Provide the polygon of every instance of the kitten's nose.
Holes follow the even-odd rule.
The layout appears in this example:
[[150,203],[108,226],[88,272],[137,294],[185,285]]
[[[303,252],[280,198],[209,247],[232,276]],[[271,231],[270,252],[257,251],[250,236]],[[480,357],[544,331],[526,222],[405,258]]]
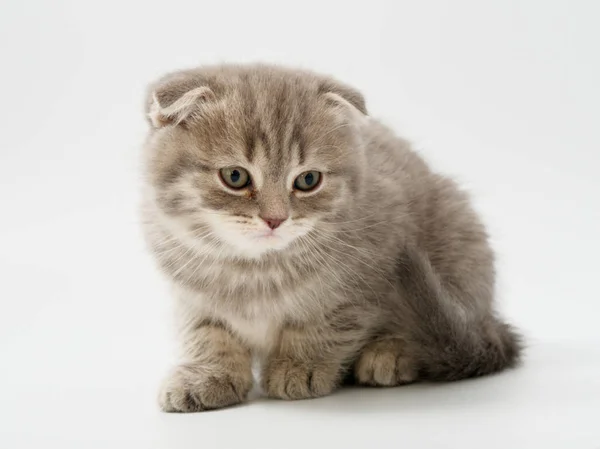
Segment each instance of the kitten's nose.
[[273,230],[279,227],[287,218],[287,217],[282,218],[278,218],[264,217],[261,216],[262,220],[266,222],[269,227]]

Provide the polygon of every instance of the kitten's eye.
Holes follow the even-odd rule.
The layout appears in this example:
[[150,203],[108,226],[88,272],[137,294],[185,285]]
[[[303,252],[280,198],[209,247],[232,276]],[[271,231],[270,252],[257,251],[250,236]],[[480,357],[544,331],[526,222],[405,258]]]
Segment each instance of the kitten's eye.
[[225,184],[229,187],[233,189],[241,189],[247,186],[251,183],[251,179],[249,173],[244,169],[240,167],[228,167],[220,170],[220,174],[221,178]]
[[298,190],[303,191],[311,191],[319,185],[321,178],[321,173],[317,171],[309,171],[303,173],[297,177],[294,183],[294,187]]

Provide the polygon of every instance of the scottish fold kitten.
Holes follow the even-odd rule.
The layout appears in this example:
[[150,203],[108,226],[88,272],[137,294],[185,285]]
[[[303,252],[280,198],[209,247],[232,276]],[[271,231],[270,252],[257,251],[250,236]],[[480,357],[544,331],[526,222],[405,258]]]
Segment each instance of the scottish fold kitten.
[[171,412],[193,412],[232,405],[245,400],[253,384],[252,360],[262,360],[262,388],[272,398],[299,399],[328,395],[347,378],[364,385],[393,386],[419,381],[447,381],[493,373],[517,364],[520,351],[519,337],[494,311],[494,257],[485,230],[466,197],[451,180],[431,171],[407,143],[368,115],[363,97],[354,89],[331,78],[308,72],[263,65],[238,66],[224,65],[168,74],[149,88],[147,110],[150,128],[144,152],[146,176],[143,225],[150,250],[174,286],[181,338],[181,361],[167,378],[160,395],[161,409]]

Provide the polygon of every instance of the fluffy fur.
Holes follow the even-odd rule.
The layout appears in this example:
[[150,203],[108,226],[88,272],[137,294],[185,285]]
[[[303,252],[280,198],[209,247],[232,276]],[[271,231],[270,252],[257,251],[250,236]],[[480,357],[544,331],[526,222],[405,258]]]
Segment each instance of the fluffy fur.
[[[452,181],[431,171],[405,140],[368,116],[364,99],[358,91],[335,80],[309,72],[260,65],[208,67],[169,74],[150,87],[147,105],[150,129],[144,152],[146,172],[144,220],[148,246],[174,287],[181,334],[182,360],[166,380],[159,400],[164,411],[190,412],[222,407],[243,401],[252,387],[251,361],[257,356],[262,362],[262,386],[269,397],[299,399],[327,395],[348,378],[365,385],[392,386],[420,380],[443,381],[483,375],[514,366],[520,355],[519,337],[494,311],[494,259],[485,230],[466,197]],[[218,176],[220,168],[241,166],[251,174],[252,185],[238,191],[229,189]],[[310,169],[322,172],[322,183],[313,192],[294,190],[294,178]],[[273,231],[261,217],[285,217],[283,224]]]

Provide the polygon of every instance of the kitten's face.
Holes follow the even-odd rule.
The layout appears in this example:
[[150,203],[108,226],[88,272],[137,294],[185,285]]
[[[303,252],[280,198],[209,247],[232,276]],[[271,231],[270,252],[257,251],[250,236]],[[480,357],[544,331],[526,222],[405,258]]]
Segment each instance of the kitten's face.
[[349,207],[361,181],[361,150],[347,105],[336,105],[326,96],[304,91],[302,87],[293,89],[280,80],[272,85],[245,85],[227,92],[218,101],[212,97],[199,113],[186,118],[185,123],[160,127],[150,138],[150,174],[158,205],[175,232],[191,241],[210,237],[208,241],[217,241],[223,252],[245,258],[258,258],[267,252],[284,250],[311,232],[324,232],[322,226]]

